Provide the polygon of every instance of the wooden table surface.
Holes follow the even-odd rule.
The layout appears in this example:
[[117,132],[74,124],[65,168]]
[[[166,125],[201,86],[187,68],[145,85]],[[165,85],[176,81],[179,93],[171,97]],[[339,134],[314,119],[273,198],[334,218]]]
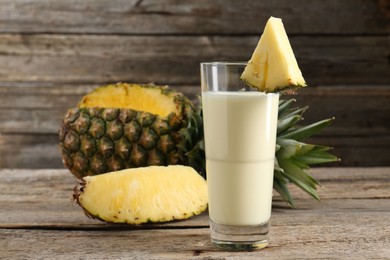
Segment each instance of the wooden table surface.
[[275,194],[272,216],[269,247],[261,251],[245,252],[226,252],[213,247],[209,239],[208,217],[206,213],[188,220],[161,224],[139,226],[117,225],[108,224],[87,218],[83,213],[80,207],[71,201],[72,190],[76,183],[75,178],[66,170],[36,170],[4,169],[0,171],[0,259],[197,259],[244,259],[248,258],[279,259],[390,259],[390,168],[318,168],[310,171],[322,183],[319,192],[322,199],[319,203],[292,186],[292,192],[296,199],[297,209],[289,209]]

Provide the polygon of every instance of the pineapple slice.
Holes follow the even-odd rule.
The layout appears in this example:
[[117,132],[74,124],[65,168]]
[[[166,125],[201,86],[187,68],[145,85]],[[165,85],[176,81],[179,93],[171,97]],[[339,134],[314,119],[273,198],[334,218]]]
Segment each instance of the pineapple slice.
[[264,31],[252,56],[241,77],[247,84],[264,92],[274,92],[289,88],[306,87],[306,83],[299,68],[281,19],[272,17],[268,21],[264,29]]
[[75,188],[74,198],[83,209],[88,216],[108,222],[117,223],[140,224],[150,222],[164,222],[173,220],[186,219],[194,215],[198,215],[206,209],[208,201],[206,181],[192,168],[187,166],[176,165],[174,166],[154,166],[129,169],[93,176],[84,177]]

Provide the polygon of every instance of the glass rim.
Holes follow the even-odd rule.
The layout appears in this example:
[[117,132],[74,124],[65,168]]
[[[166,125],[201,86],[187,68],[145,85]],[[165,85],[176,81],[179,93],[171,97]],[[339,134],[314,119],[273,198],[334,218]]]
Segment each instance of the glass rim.
[[244,66],[248,65],[248,62],[242,61],[214,61],[212,62],[201,62],[200,64],[203,66],[225,66],[229,65],[236,66]]

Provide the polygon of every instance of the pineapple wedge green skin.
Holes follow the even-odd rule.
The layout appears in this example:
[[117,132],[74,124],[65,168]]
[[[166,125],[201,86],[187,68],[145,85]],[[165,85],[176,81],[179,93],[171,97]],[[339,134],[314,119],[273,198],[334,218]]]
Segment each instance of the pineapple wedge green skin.
[[206,181],[192,167],[177,165],[165,166],[155,166],[127,169],[94,176],[87,176],[82,178],[74,189],[73,199],[81,206],[88,217],[111,223],[124,223],[136,225],[140,224],[164,222],[187,219],[195,215],[198,215],[207,209],[208,199]]

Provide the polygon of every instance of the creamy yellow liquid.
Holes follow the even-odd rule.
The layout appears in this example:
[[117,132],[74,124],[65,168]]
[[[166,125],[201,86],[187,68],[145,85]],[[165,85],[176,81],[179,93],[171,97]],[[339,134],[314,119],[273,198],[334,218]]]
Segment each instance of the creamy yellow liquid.
[[205,143],[206,149],[206,165],[209,199],[209,210],[210,218],[216,223],[228,225],[258,225],[266,222],[270,219],[271,211],[274,161],[276,137],[277,117],[279,94],[266,94],[258,92],[203,92],[202,97],[202,102],[204,117]]

